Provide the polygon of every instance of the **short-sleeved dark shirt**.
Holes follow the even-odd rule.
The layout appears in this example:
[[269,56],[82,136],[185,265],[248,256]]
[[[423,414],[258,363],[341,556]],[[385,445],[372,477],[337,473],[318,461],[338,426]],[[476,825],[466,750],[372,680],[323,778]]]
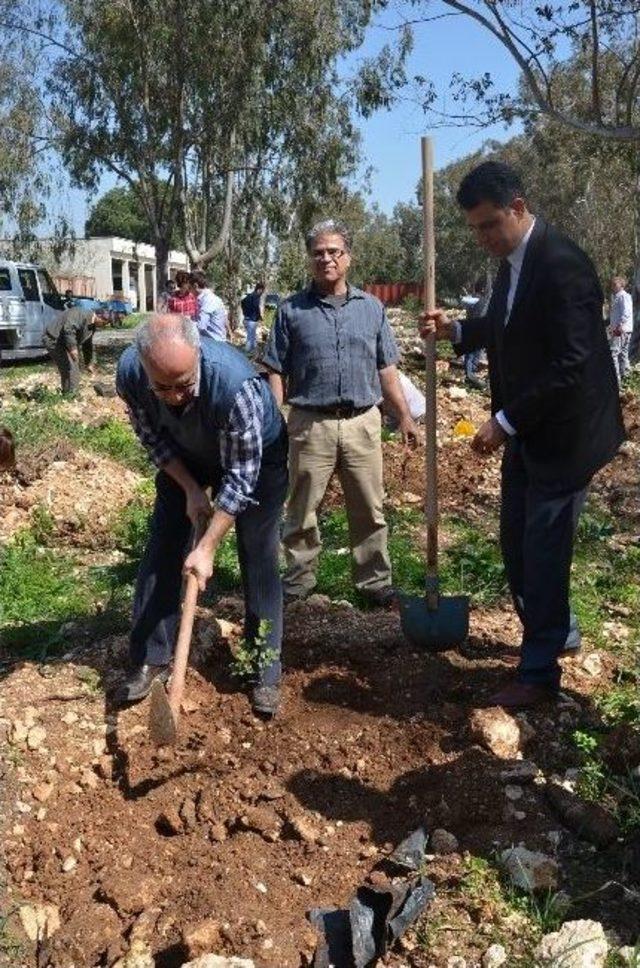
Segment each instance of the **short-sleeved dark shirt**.
[[94,313],[90,310],[82,310],[78,308],[69,308],[58,314],[47,324],[44,334],[45,345],[53,346],[57,344],[61,345],[66,349],[73,349],[94,336],[95,328],[92,322]]
[[379,300],[355,287],[349,286],[340,306],[334,297],[323,297],[312,286],[293,295],[280,305],[263,358],[264,365],[288,378],[288,401],[293,405],[310,408],[323,408],[346,404],[358,408],[375,405],[382,397],[378,371],[398,362],[399,354],[383,305]]
[[253,321],[259,321],[261,316],[261,296],[259,292],[254,291],[247,294],[241,301],[241,306],[244,318]]

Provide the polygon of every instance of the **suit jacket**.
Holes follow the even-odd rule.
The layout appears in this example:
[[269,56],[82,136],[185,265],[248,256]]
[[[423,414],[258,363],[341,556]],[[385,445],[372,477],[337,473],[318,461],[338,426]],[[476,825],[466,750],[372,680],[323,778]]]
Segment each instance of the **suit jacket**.
[[488,353],[492,414],[502,409],[516,432],[531,482],[558,491],[583,488],[597,470],[611,460],[625,437],[616,378],[602,314],[603,295],[594,266],[586,254],[573,242],[538,217],[527,246],[508,324],[497,306],[500,297],[495,289],[484,316],[462,322],[462,338],[458,348],[463,354],[485,346]]

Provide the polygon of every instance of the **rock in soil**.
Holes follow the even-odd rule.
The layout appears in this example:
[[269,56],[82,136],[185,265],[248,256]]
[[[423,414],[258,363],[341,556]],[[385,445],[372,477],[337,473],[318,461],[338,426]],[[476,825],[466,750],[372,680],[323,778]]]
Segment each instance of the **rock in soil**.
[[543,890],[555,890],[558,884],[559,866],[555,860],[539,852],[531,851],[524,847],[520,846],[503,851],[500,856],[501,863],[514,885],[530,893]]
[[444,855],[449,854],[456,853],[459,848],[458,840],[453,834],[442,828],[436,828],[430,838],[430,847],[433,853]]
[[598,803],[585,802],[579,796],[556,783],[546,785],[546,795],[549,801],[561,819],[576,835],[602,847],[606,846],[620,836],[620,830],[613,816]]
[[589,920],[579,920],[564,923],[558,931],[544,936],[536,951],[536,965],[540,968],[604,968],[608,953],[608,946],[602,925],[598,922]]
[[501,759],[513,759],[521,750],[524,740],[521,723],[516,719],[503,710],[497,707],[485,709],[477,709],[473,711],[470,721],[471,737]]
[[198,958],[182,965],[182,968],[255,968],[254,961],[233,956],[229,957],[211,954],[206,954]]
[[196,958],[209,952],[220,943],[221,927],[219,922],[213,919],[204,919],[185,928],[183,932],[183,942],[188,952],[189,958]]
[[155,960],[147,943],[139,938],[135,938],[128,951],[123,958],[118,960],[113,966],[113,968],[154,968],[155,964]]
[[47,940],[60,928],[60,920],[58,908],[53,905],[32,905],[24,904],[19,907],[19,917],[23,928],[29,940],[33,942]]
[[482,968],[499,968],[507,962],[507,953],[504,947],[500,944],[495,943],[491,945],[483,955],[481,961]]

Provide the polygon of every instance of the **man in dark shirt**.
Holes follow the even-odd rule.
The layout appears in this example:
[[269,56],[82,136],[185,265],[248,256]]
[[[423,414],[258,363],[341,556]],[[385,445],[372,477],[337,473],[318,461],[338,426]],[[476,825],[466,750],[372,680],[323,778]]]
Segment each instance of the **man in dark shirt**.
[[93,338],[96,328],[107,324],[106,316],[91,310],[83,310],[76,308],[69,308],[58,314],[48,324],[45,330],[43,340],[45,346],[56,365],[60,375],[62,393],[66,395],[77,392],[80,380],[79,361],[79,351],[82,352],[84,364],[90,372],[93,362]]
[[316,513],[334,470],[342,485],[348,517],[355,585],[372,603],[388,607],[394,600],[387,542],[387,528],[383,512],[383,478],[380,411],[377,405],[382,399],[397,416],[404,442],[416,442],[418,430],[410,414],[397,375],[398,351],[382,304],[374,297],[348,284],[345,278],[350,264],[350,233],[344,224],[329,219],[315,225],[306,238],[313,284],[285,300],[279,308],[263,360],[270,373],[270,382],[276,398],[281,404],[286,394],[290,409],[288,421],[291,486],[283,536],[287,565],[284,581],[286,600],[304,599],[315,586],[315,570],[321,544]]
[[257,283],[254,288],[253,292],[247,294],[242,300],[241,305],[246,336],[245,350],[249,353],[253,352],[256,347],[257,328],[263,317],[262,310],[262,298],[265,288],[263,283]]

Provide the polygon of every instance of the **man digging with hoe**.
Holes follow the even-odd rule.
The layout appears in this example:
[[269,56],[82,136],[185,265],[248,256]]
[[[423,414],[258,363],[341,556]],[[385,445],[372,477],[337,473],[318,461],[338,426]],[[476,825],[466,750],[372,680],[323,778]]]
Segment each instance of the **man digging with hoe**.
[[[118,364],[117,391],[126,403],[134,429],[157,467],[156,496],[150,534],[137,577],[130,644],[132,671],[114,697],[120,703],[139,701],[148,694],[155,679],[167,680],[179,616],[182,573],[193,572],[202,591],[213,574],[215,551],[234,524],[245,600],[245,637],[248,647],[261,652],[256,658],[258,680],[253,691],[253,710],[271,716],[278,710],[281,669],[282,593],[278,569],[279,523],[287,488],[286,433],[283,420],[269,388],[239,351],[222,342],[199,338],[197,324],[182,315],[158,315],[143,323],[137,331],[135,345],[125,350]],[[193,531],[204,517],[209,523],[192,551],[188,551]],[[267,635],[259,635],[261,621],[268,627]],[[211,486],[213,506],[205,491]]]

